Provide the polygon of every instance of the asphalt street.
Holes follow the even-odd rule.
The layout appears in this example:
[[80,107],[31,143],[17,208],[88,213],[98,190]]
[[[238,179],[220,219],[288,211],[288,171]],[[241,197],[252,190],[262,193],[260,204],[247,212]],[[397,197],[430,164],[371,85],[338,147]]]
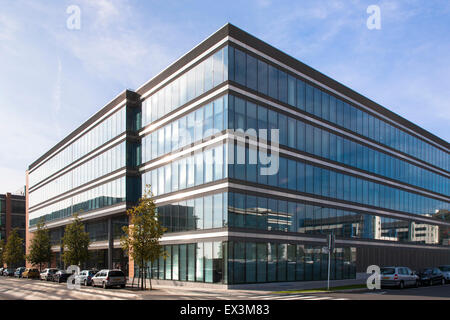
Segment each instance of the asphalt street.
[[277,300],[292,301],[301,300],[305,301],[314,300],[394,300],[398,299],[409,300],[450,299],[450,285],[438,285],[430,287],[410,288],[401,290],[397,289],[385,289],[372,292],[367,290],[360,292],[322,293],[301,293],[281,294],[227,290],[191,290],[176,288],[159,288],[155,290],[143,292],[133,290],[129,288],[125,289],[113,288],[107,289],[87,287],[82,286],[79,290],[69,289],[65,283],[60,284],[46,281],[0,277],[0,300],[260,300]]

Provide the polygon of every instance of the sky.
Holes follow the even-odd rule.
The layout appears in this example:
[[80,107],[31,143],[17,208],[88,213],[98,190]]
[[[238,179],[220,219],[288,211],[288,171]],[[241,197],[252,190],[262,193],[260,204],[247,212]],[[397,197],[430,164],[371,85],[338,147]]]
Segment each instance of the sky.
[[[28,166],[125,89],[136,89],[228,22],[233,24],[360,93],[445,140],[450,141],[450,0],[423,1],[413,0],[333,0],[285,1],[279,0],[213,1],[81,0],[0,0],[0,123],[0,193],[22,191],[25,184],[25,172]],[[371,14],[366,11],[371,4],[380,7],[381,29],[369,29],[366,23]],[[80,29],[69,28],[73,11],[66,11],[75,4],[80,10]]]

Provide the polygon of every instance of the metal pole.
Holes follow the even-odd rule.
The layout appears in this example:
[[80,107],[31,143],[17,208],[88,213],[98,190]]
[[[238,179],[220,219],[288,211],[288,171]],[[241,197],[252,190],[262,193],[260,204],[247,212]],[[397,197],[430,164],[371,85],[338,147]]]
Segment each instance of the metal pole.
[[327,291],[331,290],[330,289],[330,274],[331,256],[331,242],[332,240],[330,236],[328,236],[328,269],[327,286]]

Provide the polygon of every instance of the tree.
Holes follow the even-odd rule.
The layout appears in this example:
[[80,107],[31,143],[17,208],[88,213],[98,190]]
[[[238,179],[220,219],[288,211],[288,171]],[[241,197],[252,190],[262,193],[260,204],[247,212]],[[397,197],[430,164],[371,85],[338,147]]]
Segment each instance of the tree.
[[[135,207],[127,210],[127,214],[131,225],[122,227],[124,234],[121,238],[121,245],[124,251],[128,253],[133,259],[141,271],[139,275],[141,282],[141,289],[144,290],[144,280],[148,261],[153,263],[162,256],[166,256],[159,241],[163,234],[167,229],[161,226],[152,194],[148,184],[143,196]],[[151,279],[150,277],[150,290],[152,290]],[[142,275],[144,272],[144,278]]]
[[66,265],[74,265],[81,266],[81,264],[87,261],[89,257],[89,252],[88,250],[90,242],[89,234],[84,230],[84,225],[75,213],[73,222],[65,227],[65,233],[62,239],[63,247],[64,250],[63,255],[63,260]]
[[30,251],[28,255],[27,254],[27,259],[31,264],[35,265],[39,265],[39,270],[42,271],[42,263],[50,262],[52,254],[51,249],[51,244],[49,231],[46,226],[42,219],[37,225],[37,229],[34,233],[34,236],[30,243]]
[[3,267],[4,265],[4,255],[5,243],[3,239],[0,239],[0,267]]
[[9,236],[5,247],[3,257],[8,267],[10,268],[23,261],[25,256],[24,254],[23,239],[19,236],[17,227],[11,231]]

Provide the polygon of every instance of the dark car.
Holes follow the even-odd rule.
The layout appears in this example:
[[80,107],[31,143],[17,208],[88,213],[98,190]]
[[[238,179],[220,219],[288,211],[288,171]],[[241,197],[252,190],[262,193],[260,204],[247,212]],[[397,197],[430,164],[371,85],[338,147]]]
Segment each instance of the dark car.
[[16,269],[14,273],[14,277],[21,278],[22,278],[22,276],[23,272],[27,269],[24,267],[20,267]]
[[61,283],[63,282],[67,282],[67,280],[71,275],[71,273],[69,273],[63,270],[60,270],[53,275],[52,280],[55,282]]
[[445,284],[445,281],[443,273],[438,269],[440,268],[425,268],[421,270],[416,274],[419,276],[419,281],[421,285]]

